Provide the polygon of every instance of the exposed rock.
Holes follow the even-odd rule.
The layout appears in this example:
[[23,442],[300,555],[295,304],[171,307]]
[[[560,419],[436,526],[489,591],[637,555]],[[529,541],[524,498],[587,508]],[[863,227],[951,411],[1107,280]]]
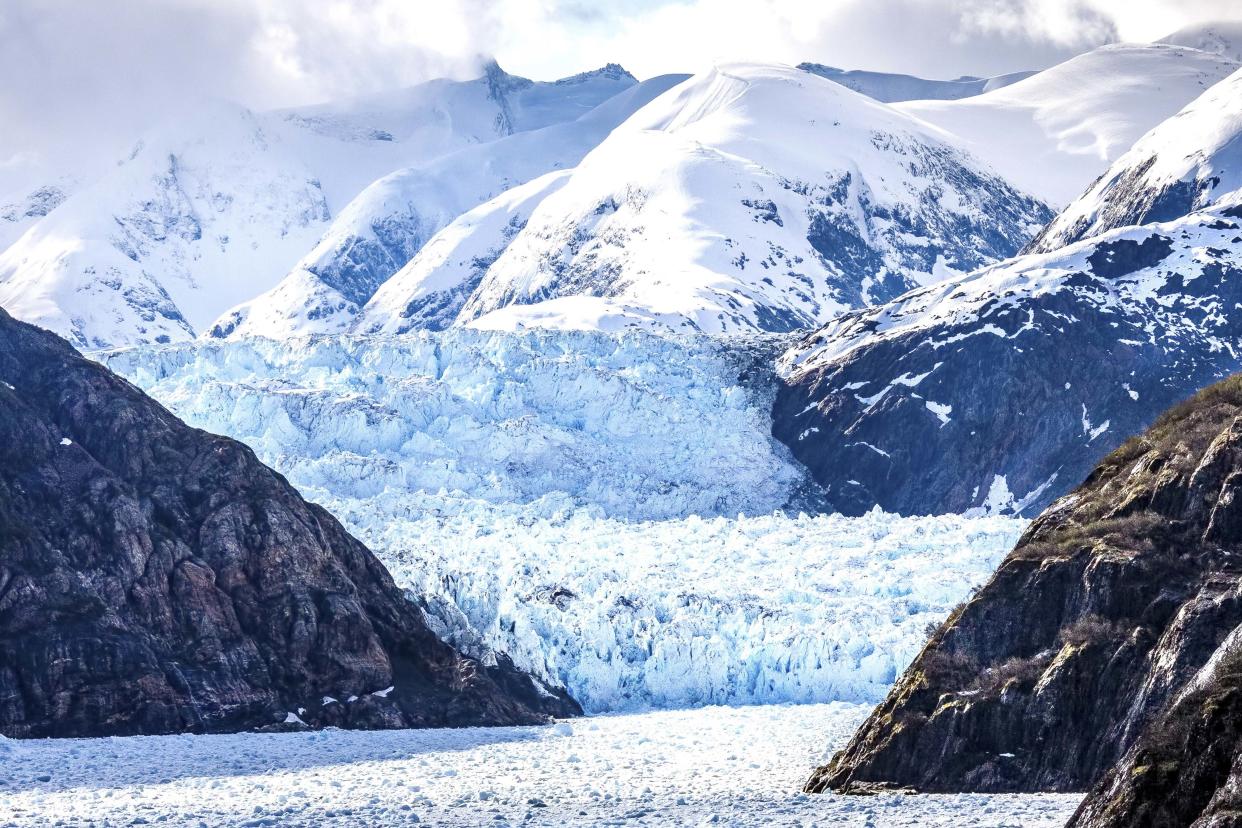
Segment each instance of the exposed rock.
[[1075,791],[1098,786],[1075,818],[1077,826],[1235,825],[1242,774],[1242,540],[1242,376],[1214,385],[1163,415],[1147,433],[1133,438],[1105,459],[1085,483],[1038,517],[989,583],[945,622],[887,698],[840,753],[807,783],[808,791],[912,787],[925,791]]
[[262,465],[245,445],[188,427],[132,386],[74,351],[53,335],[0,313],[0,734],[22,737],[225,731],[261,727],[396,727],[533,723],[579,711],[567,696],[544,689],[502,659],[490,666],[464,657],[433,635],[417,605],[405,597],[373,555],[324,510],[304,501],[284,478]]
[[[840,511],[857,514],[876,506],[903,514],[959,512],[974,508],[1033,515],[1084,478],[1099,459],[1183,397],[1242,368],[1236,343],[1242,334],[1242,205],[1242,178],[1236,174],[1242,127],[1235,101],[1242,100],[1241,71],[1217,85],[1142,140],[1143,157],[1127,154],[1098,183],[1055,220],[1029,253],[974,273],[913,291],[881,304],[840,316],[795,345],[780,361],[786,386],[775,402],[773,431],[812,472]],[[1176,195],[1190,187],[1193,199]]]
[[846,315],[801,341],[781,359],[784,384],[774,404],[773,433],[810,469],[835,507],[848,514],[861,514],[876,505],[901,514],[960,512],[974,508],[1032,516],[1083,479],[1105,454],[1181,398],[1242,368],[1233,344],[1242,334],[1242,247],[1233,242],[1242,232],[1225,208],[1196,214],[1174,223],[1116,231],[1048,255],[1025,256],[961,282],[922,289],[885,305]]

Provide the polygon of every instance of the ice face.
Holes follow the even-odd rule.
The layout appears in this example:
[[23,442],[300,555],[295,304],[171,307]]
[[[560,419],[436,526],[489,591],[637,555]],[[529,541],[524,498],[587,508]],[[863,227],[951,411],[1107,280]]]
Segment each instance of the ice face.
[[252,339],[232,344],[186,344],[163,349],[116,352],[106,361],[197,426],[240,438],[301,487],[359,499],[390,491],[421,493],[449,492],[456,498],[524,504],[546,497],[563,499],[568,505],[595,507],[611,517],[637,519],[766,513],[787,504],[803,474],[771,436],[766,393],[747,390],[740,379],[745,352],[704,339],[675,341],[644,334],[543,333],[515,334],[455,330],[441,333],[377,338],[334,337],[283,343]]
[[195,425],[242,439],[373,548],[446,639],[481,657],[502,650],[528,670],[564,686],[590,711],[787,701],[877,701],[925,640],[925,631],[986,576],[1015,541],[1023,522],[1001,518],[902,518],[877,512],[854,519],[780,511],[795,499],[806,478],[770,434],[770,394],[763,353],[777,344],[763,340],[668,339],[642,333],[486,332],[457,329],[435,334],[187,344],[108,353],[99,357]]

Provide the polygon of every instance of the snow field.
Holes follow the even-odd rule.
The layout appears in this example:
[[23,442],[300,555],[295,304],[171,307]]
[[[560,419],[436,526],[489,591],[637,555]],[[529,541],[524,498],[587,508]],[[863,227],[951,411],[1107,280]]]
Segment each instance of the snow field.
[[721,708],[596,717],[554,727],[153,737],[15,742],[0,739],[0,812],[10,826],[168,824],[182,826],[568,825],[917,826],[924,828],[1023,826],[1062,826],[1081,798],[1076,795],[947,795],[848,797],[797,793],[813,767],[841,746],[868,711],[863,706],[839,704]]

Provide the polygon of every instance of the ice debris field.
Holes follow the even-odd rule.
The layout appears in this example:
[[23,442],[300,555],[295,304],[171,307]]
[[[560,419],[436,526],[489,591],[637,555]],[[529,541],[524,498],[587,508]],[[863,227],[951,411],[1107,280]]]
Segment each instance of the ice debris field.
[[643,334],[453,332],[410,336],[189,344],[115,352],[103,359],[194,425],[239,438],[370,545],[412,595],[422,596],[427,614],[444,637],[476,656],[503,650],[521,666],[567,687],[589,712],[786,702],[877,702],[921,647],[929,624],[938,623],[990,573],[1018,537],[1024,522],[998,516],[905,518],[876,512],[859,518],[797,513],[802,473],[768,431],[769,379],[753,367],[762,342],[724,344],[706,338],[679,341]]
[[1063,825],[1081,798],[1077,795],[946,795],[847,797],[797,793],[813,767],[841,746],[868,710],[866,706],[835,703],[665,711],[597,717],[551,727],[146,737],[82,740],[0,741],[0,812],[9,826],[169,824],[203,826],[531,825],[767,826],[772,825],[946,828],[1042,828]]

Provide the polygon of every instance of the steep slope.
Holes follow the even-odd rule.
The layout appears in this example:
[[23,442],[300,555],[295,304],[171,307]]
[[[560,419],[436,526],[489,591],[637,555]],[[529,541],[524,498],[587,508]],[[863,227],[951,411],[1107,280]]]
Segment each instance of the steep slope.
[[52,211],[0,256],[0,305],[17,317],[61,333],[80,348],[190,338],[219,311],[247,296],[262,279],[313,243],[331,212],[315,174],[292,155],[283,139],[260,116],[240,108],[218,105],[200,111],[195,119],[149,134],[120,166]]
[[509,75],[491,63],[484,77],[469,82],[435,81],[385,96],[287,112],[257,113],[218,103],[203,104],[192,118],[171,123],[143,137],[127,159],[65,201],[0,254],[0,304],[19,317],[51,328],[83,347],[185,339],[200,333],[224,311],[274,286],[327,230],[329,220],[366,186],[386,174],[474,145],[578,117],[605,99],[634,85],[634,79],[617,66],[555,83],[536,83]]
[[1019,72],[988,78],[966,76],[952,80],[931,80],[909,75],[859,70],[846,70],[810,62],[799,64],[798,68],[832,81],[879,101],[887,103],[917,100],[957,100],[1002,88],[1037,73],[1031,71]]
[[1235,74],[1228,81],[1217,84],[1152,132],[1142,137],[1073,203],[1042,231],[1030,248],[1043,253],[1121,227],[1167,221],[1211,205],[1242,188],[1242,76]]
[[[805,72],[777,66],[741,65],[716,68],[677,86],[642,109],[618,128],[551,192],[534,204],[516,198],[484,205],[462,225],[449,228],[450,246],[468,250],[480,261],[454,268],[458,283],[416,257],[377,303],[364,311],[365,325],[389,330],[418,325],[416,309],[433,293],[468,294],[454,322],[496,328],[531,326],[613,329],[635,325],[677,332],[785,331],[816,324],[843,310],[892,297],[918,283],[936,281],[1013,253],[1050,214],[1040,203],[1015,191],[933,130],[841,86]],[[442,325],[446,315],[436,309],[434,324]],[[516,223],[481,218],[487,216],[516,218]],[[464,242],[465,235],[479,233],[485,238]]]
[[[836,507],[853,514],[877,505],[902,514],[952,512],[981,508],[1025,514],[1036,512],[1087,474],[1099,458],[1178,399],[1242,367],[1236,343],[1242,332],[1242,192],[1215,193],[1216,202],[1176,220],[1113,230],[1053,252],[1024,255],[961,280],[914,291],[891,302],[839,318],[794,346],[780,361],[786,384],[774,406],[774,431],[812,471]],[[1175,146],[1184,118],[1178,115],[1143,139],[1145,144]],[[1208,93],[1208,102],[1242,101],[1241,72]],[[1219,123],[1233,123],[1237,104],[1214,108]],[[1141,190],[1130,193],[1134,204],[1149,203],[1152,194]]]
[[[464,212],[515,187],[552,170],[570,168],[635,111],[685,77],[663,75],[625,89],[578,118],[466,148],[423,165],[395,172],[366,187],[336,218],[313,249],[296,264],[290,274],[272,290],[227,312],[208,330],[213,337],[260,335],[272,337],[344,330],[378,287],[404,266],[432,235]],[[591,75],[608,75],[624,71],[617,67],[607,67]]]
[[1078,790],[1098,784],[1071,826],[1234,825],[1239,734],[1242,730],[1237,646],[1242,629],[1242,524],[1238,486],[1242,476],[1242,380],[1234,376],[1165,413],[1153,427],[1105,459],[1084,484],[1037,519],[988,584],[944,623],[890,694],[842,751],[808,783],[808,789],[861,789],[876,785],[913,786],[923,790]]
[[545,690],[501,658],[491,667],[463,657],[432,634],[418,606],[400,592],[380,563],[324,510],[305,502],[288,483],[239,443],[188,427],[129,384],[74,352],[62,340],[0,312],[0,727],[4,735],[26,737],[222,731],[292,723],[376,727],[527,723],[576,711],[573,701]]
[[0,251],[5,249],[35,223],[61,204],[67,196],[66,189],[67,181],[56,184],[41,185],[33,189],[11,194],[7,197],[0,197]]
[[512,189],[459,217],[438,233],[410,261],[380,287],[358,314],[353,326],[357,332],[399,334],[414,330],[442,330],[454,324],[465,304],[477,289],[487,271],[517,234],[525,227],[536,207],[571,180],[572,171],[566,170],[551,173]]
[[1107,167],[1147,132],[1239,67],[1238,59],[1182,46],[1121,44],[1101,47],[998,90],[956,101],[913,101],[894,105],[900,110],[941,127],[963,139],[967,147],[1017,187],[1061,208],[1080,195]]

